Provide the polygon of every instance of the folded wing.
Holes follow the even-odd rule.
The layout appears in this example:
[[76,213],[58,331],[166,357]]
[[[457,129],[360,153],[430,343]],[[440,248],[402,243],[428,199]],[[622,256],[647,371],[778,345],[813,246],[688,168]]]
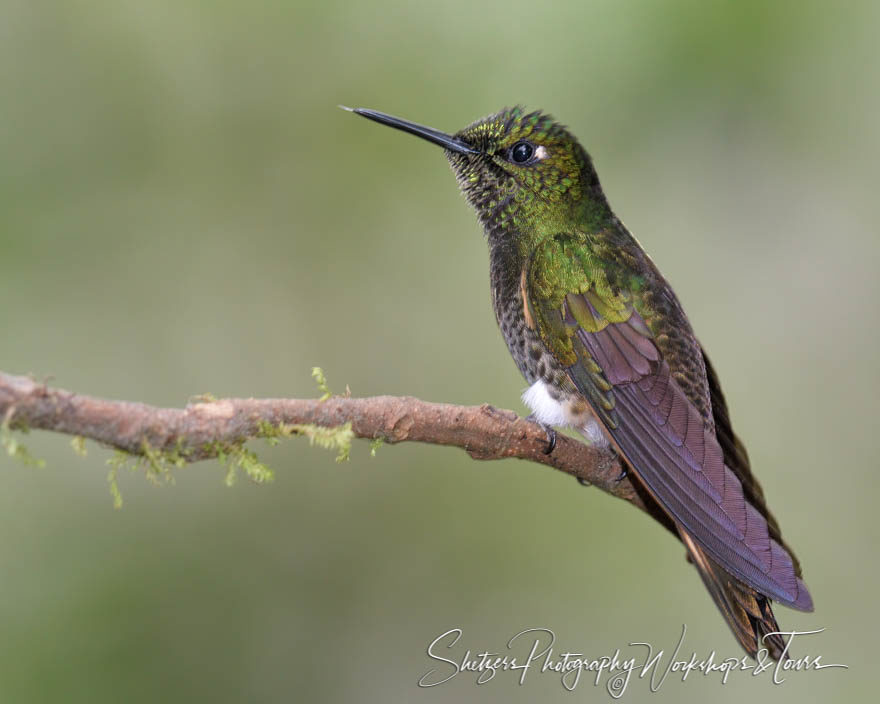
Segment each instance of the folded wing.
[[[740,476],[727,465],[714,423],[706,419],[682,388],[645,321],[631,305],[624,316],[615,310],[616,323],[604,319],[601,302],[593,292],[567,294],[560,308],[537,307],[541,325],[554,327],[557,338],[564,329],[571,344],[567,373],[576,387],[591,403],[627,462],[660,504],[718,564],[739,579],[770,598],[797,609],[812,610],[812,600],[800,576],[797,563],[782,544],[776,525],[768,523],[762,497],[749,486],[744,489]],[[739,449],[728,427],[719,429],[732,457]],[[739,475],[749,479],[747,462],[744,471],[738,466]]]

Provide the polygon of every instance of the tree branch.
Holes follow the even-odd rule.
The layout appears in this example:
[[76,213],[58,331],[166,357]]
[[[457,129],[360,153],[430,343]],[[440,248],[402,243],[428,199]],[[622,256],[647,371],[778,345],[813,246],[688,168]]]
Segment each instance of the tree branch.
[[411,441],[460,447],[476,460],[518,458],[553,467],[585,481],[654,515],[640,487],[635,486],[629,477],[620,480],[621,464],[612,452],[592,447],[561,434],[552,453],[546,455],[547,437],[541,426],[525,420],[512,411],[497,409],[489,405],[463,406],[427,402],[411,397],[382,396],[363,398],[335,396],[325,399],[242,399],[200,400],[180,409],[161,408],[138,403],[100,399],[46,386],[29,378],[0,373],[0,420],[11,428],[33,428],[84,437],[137,456],[149,451],[172,452],[189,463],[217,456],[224,446],[239,445],[250,438],[264,437],[267,424],[275,427],[306,424],[334,428],[349,423],[355,436],[395,443]]

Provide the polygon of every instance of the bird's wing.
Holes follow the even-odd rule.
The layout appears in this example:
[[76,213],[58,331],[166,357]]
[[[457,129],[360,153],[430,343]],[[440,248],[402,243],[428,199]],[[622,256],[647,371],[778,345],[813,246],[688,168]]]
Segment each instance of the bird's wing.
[[586,268],[583,275],[560,274],[558,245],[552,245],[550,250],[538,253],[524,273],[527,312],[549,350],[566,369],[568,379],[590,403],[619,451],[656,500],[718,564],[742,581],[776,601],[803,610],[812,610],[812,601],[790,554],[772,534],[778,535],[778,529],[771,529],[764,514],[751,502],[740,478],[726,463],[713,423],[700,412],[693,392],[686,394],[687,376],[681,374],[675,341],[659,340],[637,309],[638,296],[627,290],[612,290],[603,274]]
[[747,501],[757,508],[767,521],[769,535],[786,549],[793,561],[795,571],[798,577],[802,576],[801,567],[793,551],[783,540],[778,523],[768,509],[761,485],[752,473],[747,451],[743,444],[733,431],[725,398],[716,373],[705,351],[700,347],[706,371],[716,438],[721,446],[725,463],[736,475],[740,481]]

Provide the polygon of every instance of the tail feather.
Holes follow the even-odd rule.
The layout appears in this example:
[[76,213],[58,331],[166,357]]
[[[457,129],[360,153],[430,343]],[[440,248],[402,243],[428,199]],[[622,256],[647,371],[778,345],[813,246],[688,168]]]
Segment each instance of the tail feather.
[[[703,582],[738,641],[750,656],[756,657],[759,649],[766,648],[771,658],[778,660],[783,657],[785,646],[782,636],[778,634],[779,628],[771,608],[771,601],[751,587],[736,579],[717,564],[692,540],[688,534],[679,528],[679,533],[688,550],[690,559],[697,569]],[[786,658],[792,657],[786,653]]]

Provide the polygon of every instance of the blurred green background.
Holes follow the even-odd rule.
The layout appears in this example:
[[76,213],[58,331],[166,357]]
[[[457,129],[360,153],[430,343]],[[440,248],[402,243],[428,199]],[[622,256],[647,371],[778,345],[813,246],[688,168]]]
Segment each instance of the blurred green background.
[[[339,111],[337,103],[377,108],[451,131],[513,102],[547,109],[571,127],[592,154],[612,204],[674,285],[721,375],[735,421],[774,509],[803,563],[816,606],[814,615],[777,609],[783,628],[828,628],[798,649],[851,667],[796,675],[777,687],[766,677],[669,679],[657,695],[635,680],[624,698],[657,701],[816,701],[861,697],[875,658],[877,567],[878,255],[878,7],[877,3],[750,2],[354,3],[3,0],[0,17],[0,370],[36,375],[85,393],[179,407],[191,396],[315,396],[310,367],[323,365],[333,389],[518,409],[523,383],[502,342],[489,304],[486,244],[438,149]],[[216,462],[180,470],[175,486],[155,490],[140,475],[121,476],[125,508],[114,512],[105,479],[108,452],[90,444],[88,458],[76,458],[64,437],[35,432],[26,443],[48,466],[33,470],[0,456],[0,702],[309,701],[571,701],[555,677],[502,675],[480,688],[468,674],[428,691],[415,684],[432,665],[424,652],[431,639],[454,626],[465,629],[460,648],[503,650],[508,637],[527,627],[552,627],[561,647],[600,656],[637,639],[670,650],[687,622],[686,652],[740,654],[677,542],[633,509],[565,476],[524,462],[474,463],[458,450],[412,445],[381,448],[375,459],[361,443],[345,465],[298,440],[258,452],[278,473],[274,485],[225,487]],[[573,696],[608,699],[584,679]]]

